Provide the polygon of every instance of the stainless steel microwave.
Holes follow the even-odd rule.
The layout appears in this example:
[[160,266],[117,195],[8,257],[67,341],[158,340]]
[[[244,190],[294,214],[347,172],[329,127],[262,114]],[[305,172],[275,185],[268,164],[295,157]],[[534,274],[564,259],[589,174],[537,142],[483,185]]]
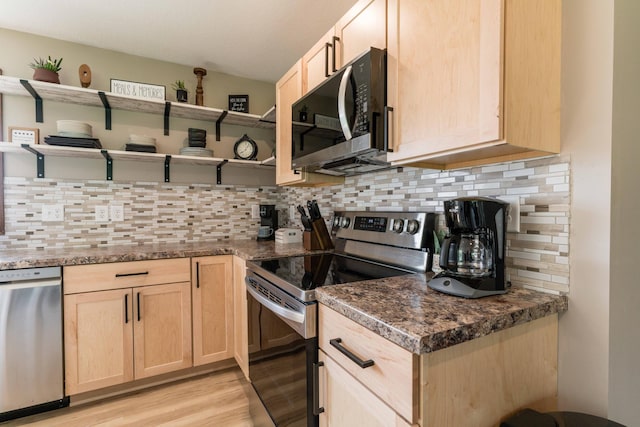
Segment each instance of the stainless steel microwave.
[[340,69],[292,105],[292,168],[318,172],[334,175],[354,175],[389,168],[386,158],[388,147],[388,108],[386,104],[386,54],[383,50],[372,48]]

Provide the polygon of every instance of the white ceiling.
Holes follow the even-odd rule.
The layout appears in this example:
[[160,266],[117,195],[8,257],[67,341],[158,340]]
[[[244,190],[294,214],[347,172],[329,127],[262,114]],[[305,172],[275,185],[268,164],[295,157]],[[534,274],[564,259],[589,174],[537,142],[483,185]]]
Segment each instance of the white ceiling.
[[132,0],[0,0],[0,27],[167,61],[274,83],[299,58],[354,4],[357,0]]

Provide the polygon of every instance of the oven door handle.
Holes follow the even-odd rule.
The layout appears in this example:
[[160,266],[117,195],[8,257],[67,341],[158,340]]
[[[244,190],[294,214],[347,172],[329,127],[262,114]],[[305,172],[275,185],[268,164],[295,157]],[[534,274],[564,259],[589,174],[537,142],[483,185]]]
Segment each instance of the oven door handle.
[[303,313],[300,313],[289,310],[271,301],[255,290],[250,284],[250,278],[248,277],[246,278],[247,284],[247,290],[257,301],[268,309],[273,312],[279,316],[299,324],[304,325],[305,317]]

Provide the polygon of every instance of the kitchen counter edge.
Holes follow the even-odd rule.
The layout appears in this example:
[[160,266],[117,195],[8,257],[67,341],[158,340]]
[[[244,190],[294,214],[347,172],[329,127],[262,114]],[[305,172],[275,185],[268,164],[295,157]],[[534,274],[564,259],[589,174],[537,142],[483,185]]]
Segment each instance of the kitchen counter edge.
[[323,287],[315,290],[319,302],[414,354],[426,354],[547,316],[566,311],[568,307],[567,295],[556,295],[520,287],[512,287],[506,294],[474,299],[467,299],[444,294],[427,287],[428,278],[421,274],[365,282]]

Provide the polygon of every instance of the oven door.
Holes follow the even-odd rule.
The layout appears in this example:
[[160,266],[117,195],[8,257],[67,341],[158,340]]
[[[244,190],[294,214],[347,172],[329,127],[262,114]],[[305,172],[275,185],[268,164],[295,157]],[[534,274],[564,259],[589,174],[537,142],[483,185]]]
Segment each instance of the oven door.
[[[318,418],[313,409],[314,384],[313,379],[313,366],[317,361],[318,344],[315,330],[316,324],[317,302],[303,303],[295,299],[258,275],[248,271],[246,279],[247,288],[248,322],[249,377],[254,388],[274,422],[276,426],[314,427],[318,426]],[[312,328],[314,333],[305,333]],[[308,327],[311,321],[314,328]]]

